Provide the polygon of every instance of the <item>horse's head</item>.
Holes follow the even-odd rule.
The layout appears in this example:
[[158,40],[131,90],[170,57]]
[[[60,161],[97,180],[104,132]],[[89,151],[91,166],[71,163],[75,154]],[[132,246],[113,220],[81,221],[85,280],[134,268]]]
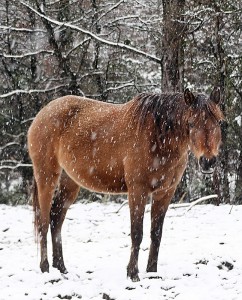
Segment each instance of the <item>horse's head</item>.
[[221,132],[220,123],[224,118],[223,114],[219,106],[220,100],[220,92],[219,88],[214,88],[209,98],[201,94],[196,95],[196,96],[187,89],[185,90],[184,94],[184,98],[186,103],[189,107],[190,112],[188,119],[189,141],[190,149],[197,158],[200,166],[203,173],[212,173],[216,162],[216,160],[221,142]]

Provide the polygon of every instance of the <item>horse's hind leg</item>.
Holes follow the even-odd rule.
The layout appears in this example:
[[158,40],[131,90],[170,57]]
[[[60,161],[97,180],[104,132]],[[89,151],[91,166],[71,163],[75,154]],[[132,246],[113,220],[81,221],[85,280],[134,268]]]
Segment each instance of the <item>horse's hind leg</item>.
[[41,258],[40,267],[42,272],[49,272],[49,266],[47,254],[47,235],[49,226],[50,218],[50,213],[52,198],[60,175],[59,168],[56,168],[56,170],[49,170],[42,165],[41,168],[35,168],[35,177],[37,185],[38,191],[38,197],[39,209],[40,209],[39,213],[40,215],[36,217],[38,221],[37,225],[40,238]]
[[78,194],[80,187],[63,171],[60,179],[59,188],[56,195],[54,199],[54,203],[52,205],[50,215],[50,220],[52,240],[53,252],[53,267],[57,268],[61,273],[67,273],[67,271],[64,263],[62,247],[61,228],[67,211],[70,206],[75,200]]

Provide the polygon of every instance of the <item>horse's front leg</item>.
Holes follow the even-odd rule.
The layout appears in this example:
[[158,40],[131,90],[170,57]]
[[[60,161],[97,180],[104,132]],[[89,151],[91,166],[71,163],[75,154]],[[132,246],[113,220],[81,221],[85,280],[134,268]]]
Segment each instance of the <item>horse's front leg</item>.
[[133,282],[139,281],[138,259],[139,251],[143,236],[143,220],[145,208],[146,203],[148,194],[137,187],[136,191],[129,191],[129,203],[130,211],[131,233],[131,239],[132,243],[130,259],[127,268],[127,275]]
[[161,191],[153,193],[152,197],[151,214],[151,242],[148,262],[147,267],[147,272],[157,272],[157,267],[158,257],[160,245],[162,234],[163,225],[166,212],[171,199],[174,193],[174,190],[169,190],[168,192],[164,193],[164,191]]

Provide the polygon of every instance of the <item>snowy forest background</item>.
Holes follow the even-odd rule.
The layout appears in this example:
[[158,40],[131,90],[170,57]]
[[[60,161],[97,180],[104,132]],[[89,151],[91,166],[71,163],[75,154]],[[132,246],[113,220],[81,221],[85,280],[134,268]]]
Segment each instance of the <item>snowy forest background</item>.
[[[183,91],[186,86],[195,92],[210,93],[213,86],[220,86],[223,97],[223,107],[227,122],[222,124],[223,142],[217,166],[213,176],[205,176],[199,172],[196,161],[192,155],[185,173],[173,201],[190,201],[195,198],[209,194],[218,194],[217,203],[231,203],[242,204],[242,41],[241,33],[242,27],[242,1],[222,0],[218,1],[202,0],[197,1],[189,0],[136,0],[22,0],[2,0],[0,4],[0,179],[0,203],[18,204],[27,202],[32,180],[32,170],[26,147],[26,133],[31,122],[38,111],[52,99],[68,94],[84,95],[102,101],[121,103],[128,101],[137,94],[145,91],[158,92],[168,92]],[[81,197],[94,197],[86,192]]]

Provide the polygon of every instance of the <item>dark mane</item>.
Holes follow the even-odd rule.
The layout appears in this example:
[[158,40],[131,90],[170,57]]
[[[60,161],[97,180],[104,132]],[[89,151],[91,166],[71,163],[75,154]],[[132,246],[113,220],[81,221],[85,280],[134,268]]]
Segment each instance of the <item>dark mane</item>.
[[[148,115],[152,115],[157,128],[160,134],[166,133],[169,131],[173,133],[175,129],[178,132],[184,130],[187,126],[187,121],[189,117],[189,113],[191,111],[185,102],[183,93],[165,94],[161,94],[143,93],[138,95],[134,98],[134,102],[135,106],[133,113],[133,117],[138,120],[139,129],[142,129],[146,122]],[[202,94],[198,94],[196,97],[196,103],[193,107],[193,112],[194,116],[199,117],[202,111],[205,111],[206,115],[211,117],[218,122],[224,119],[222,112],[218,108],[214,102],[209,101],[207,97]]]
[[142,129],[146,122],[148,114],[151,114],[157,127],[161,131],[166,131],[170,130],[173,131],[175,126],[178,121],[182,116],[182,110],[183,110],[181,106],[185,106],[185,104],[182,100],[184,95],[180,93],[170,94],[157,94],[143,93],[138,95],[134,98],[135,108],[133,112],[133,115],[138,121],[139,128]]

